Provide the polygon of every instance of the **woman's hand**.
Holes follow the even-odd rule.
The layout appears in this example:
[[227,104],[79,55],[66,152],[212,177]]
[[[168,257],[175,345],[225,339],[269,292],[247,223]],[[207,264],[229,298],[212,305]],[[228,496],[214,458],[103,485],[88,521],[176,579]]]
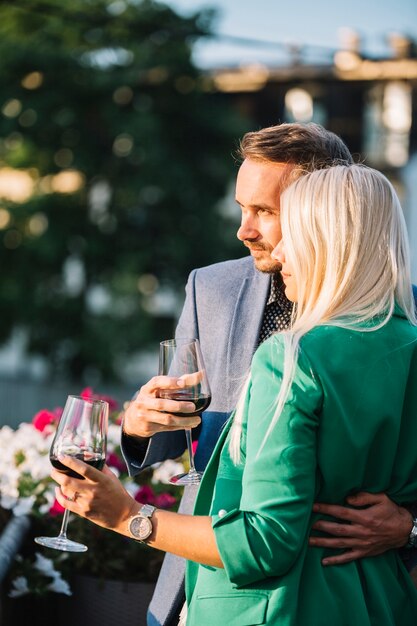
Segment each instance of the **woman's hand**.
[[[51,473],[52,478],[61,486],[55,489],[57,500],[62,506],[100,526],[110,529],[126,536],[131,536],[128,531],[128,519],[140,511],[141,505],[131,497],[111,470],[106,466],[100,471],[73,457],[63,456],[58,460],[68,468],[78,473],[83,478],[73,478],[54,469]],[[223,567],[209,516],[200,516],[184,515],[157,509],[152,517],[153,532],[147,543],[151,546],[210,566]]]
[[73,478],[55,469],[51,473],[51,477],[60,485],[56,490],[56,498],[62,506],[79,515],[88,519],[98,525],[114,530],[127,519],[137,504],[125,489],[111,470],[106,466],[100,471],[73,457],[65,455],[59,458],[61,463],[84,478]]

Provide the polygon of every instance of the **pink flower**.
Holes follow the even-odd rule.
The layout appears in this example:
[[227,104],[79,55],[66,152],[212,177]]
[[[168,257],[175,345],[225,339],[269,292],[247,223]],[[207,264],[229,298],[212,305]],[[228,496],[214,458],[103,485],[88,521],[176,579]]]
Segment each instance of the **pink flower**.
[[117,401],[111,397],[106,395],[100,395],[99,394],[98,399],[108,402],[109,406],[109,412],[111,413],[117,410],[119,405]]
[[96,395],[91,387],[87,387],[81,391],[80,396],[85,399],[95,399],[102,400],[108,402],[109,406],[109,411],[110,413],[114,411],[118,408],[118,402],[109,396],[97,394]]
[[141,487],[140,487],[135,496],[135,500],[143,504],[153,504],[155,501],[155,494],[151,487],[147,486],[149,485],[145,485]]
[[84,399],[92,399],[95,397],[94,394],[93,390],[91,387],[87,387],[82,390],[80,394],[80,397]]
[[50,509],[49,510],[49,514],[54,517],[58,515],[61,515],[65,510],[65,508],[55,499],[54,503]]
[[196,440],[192,442],[192,446],[193,454],[195,454],[197,449],[198,444],[198,440]]
[[37,413],[34,417],[32,421],[33,426],[38,430],[43,433],[48,434],[51,430],[50,426],[55,426],[59,418],[56,412],[52,412],[44,409]]
[[157,507],[165,509],[168,509],[172,507],[176,502],[176,498],[169,493],[165,492],[160,494],[155,497],[153,504]]
[[122,458],[121,458],[116,454],[114,452],[110,452],[107,456],[106,462],[109,467],[113,467],[115,468],[120,472],[126,472],[127,470],[126,466]]

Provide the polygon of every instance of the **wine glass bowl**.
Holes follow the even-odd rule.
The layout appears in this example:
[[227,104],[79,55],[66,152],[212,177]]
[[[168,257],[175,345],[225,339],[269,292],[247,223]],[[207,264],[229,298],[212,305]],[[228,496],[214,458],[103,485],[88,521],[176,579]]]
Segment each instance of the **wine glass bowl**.
[[[176,378],[182,379],[185,386],[174,389],[160,389],[157,395],[161,398],[195,403],[195,411],[190,412],[170,411],[174,416],[187,417],[198,415],[208,407],[211,401],[211,392],[198,339],[184,338],[186,339],[171,339],[160,342],[159,365],[159,374]],[[195,469],[191,430],[187,428],[185,432],[190,464],[189,472],[172,477],[169,482],[176,485],[181,485],[199,484],[202,474]]]
[[[103,469],[106,457],[109,404],[105,401],[79,397],[70,395],[68,397],[53,440],[50,451],[50,462],[58,470],[74,478],[83,479],[79,474],[62,464],[59,460],[60,455],[67,455],[81,460],[97,469]],[[89,548],[85,545],[68,539],[66,533],[70,511],[66,509],[64,515],[61,530],[57,537],[36,537],[35,542],[44,546],[70,552],[84,552]]]
[[174,390],[164,389],[159,391],[158,397],[166,399],[170,399],[178,401],[191,402],[195,404],[196,410],[192,412],[170,412],[174,415],[182,417],[189,417],[198,415],[207,409],[211,401],[211,397],[210,394],[197,394],[186,388],[173,391]]

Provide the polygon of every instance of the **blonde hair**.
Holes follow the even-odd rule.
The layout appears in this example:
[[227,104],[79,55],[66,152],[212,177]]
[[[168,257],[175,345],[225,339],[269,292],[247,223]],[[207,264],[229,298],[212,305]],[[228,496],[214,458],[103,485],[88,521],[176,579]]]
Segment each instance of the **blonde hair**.
[[[284,349],[283,380],[277,399],[277,407],[265,438],[269,435],[283,409],[294,377],[300,340],[311,329],[320,325],[335,325],[354,330],[372,332],[384,326],[392,316],[397,303],[411,323],[417,325],[411,282],[408,240],[405,222],[400,202],[392,185],[382,173],[362,165],[337,165],[332,167],[314,171],[299,178],[281,194],[281,222],[286,258],[290,265],[297,287],[297,301],[290,330],[283,333]],[[241,402],[232,427],[230,450],[233,458],[238,463],[240,456]]]

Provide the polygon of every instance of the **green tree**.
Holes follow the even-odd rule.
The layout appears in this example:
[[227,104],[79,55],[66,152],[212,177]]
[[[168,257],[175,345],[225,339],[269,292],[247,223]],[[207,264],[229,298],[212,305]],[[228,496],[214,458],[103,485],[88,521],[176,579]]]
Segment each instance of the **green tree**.
[[235,166],[231,156],[245,123],[211,91],[209,79],[195,68],[190,54],[196,37],[209,36],[213,15],[209,10],[184,19],[165,5],[147,0],[74,0],[69,4],[58,0],[19,0],[0,3],[0,262],[3,269],[0,285],[0,342],[6,341],[15,326],[27,328],[30,351],[47,356],[53,374],[81,381],[92,368],[105,380],[117,378],[117,364],[139,349],[172,333],[173,318],[152,309],[153,298],[168,288],[180,294],[189,269],[239,254],[225,221],[214,207],[223,196]]

